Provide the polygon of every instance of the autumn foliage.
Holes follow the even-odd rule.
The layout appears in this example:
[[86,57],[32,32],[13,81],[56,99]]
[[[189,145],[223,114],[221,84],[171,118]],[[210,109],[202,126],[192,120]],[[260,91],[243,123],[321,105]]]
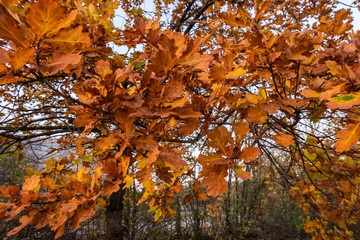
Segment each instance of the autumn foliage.
[[[234,173],[239,179],[247,180],[266,157],[292,188],[290,193],[305,215],[311,210],[317,214],[305,220],[304,229],[316,239],[352,239],[352,233],[348,228],[359,221],[360,207],[359,189],[360,179],[359,145],[360,131],[360,67],[359,63],[360,33],[352,31],[352,19],[350,9],[334,10],[339,3],[330,0],[202,1],[154,1],[155,11],[151,16],[141,11],[141,1],[91,0],[38,1],[1,0],[0,7],[0,94],[2,102],[0,116],[0,148],[1,152],[18,151],[24,146],[50,138],[57,142],[51,152],[69,149],[64,157],[47,159],[42,168],[30,169],[22,186],[2,186],[0,192],[6,200],[0,204],[0,217],[9,221],[22,212],[19,225],[8,234],[15,234],[28,224],[34,224],[36,229],[48,226],[61,237],[68,222],[76,230],[80,223],[92,217],[97,209],[107,207],[116,194],[136,183],[141,184],[144,190],[139,203],[147,201],[157,220],[167,215],[174,216],[173,200],[188,178],[194,179],[193,196],[204,201],[206,196],[200,189],[204,185],[208,196],[217,196],[227,191],[229,172]],[[113,20],[117,8],[123,9],[126,25],[120,29]],[[286,167],[274,158],[274,152],[282,153],[286,159]],[[118,47],[129,50],[121,52]]]

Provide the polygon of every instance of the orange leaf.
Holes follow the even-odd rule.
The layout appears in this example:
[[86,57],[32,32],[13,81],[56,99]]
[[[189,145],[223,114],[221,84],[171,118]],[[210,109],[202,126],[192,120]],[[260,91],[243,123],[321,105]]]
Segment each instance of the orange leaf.
[[331,61],[329,60],[325,62],[326,66],[330,69],[331,73],[335,75],[338,74],[340,74],[341,68],[341,66],[337,65],[338,64],[334,61]]
[[201,190],[201,186],[200,182],[196,180],[193,185],[193,192],[196,193],[200,191]]
[[232,128],[235,133],[237,141],[238,142],[239,142],[244,139],[249,131],[250,131],[249,126],[247,122],[241,122],[233,124]]
[[229,148],[228,150],[227,145],[232,143],[233,141],[231,134],[224,126],[220,126],[219,128],[213,130],[208,134],[210,139],[208,145],[216,149],[220,150],[223,154],[228,155]]
[[51,72],[47,75],[53,75],[66,68],[68,65],[77,64],[79,63],[82,57],[80,54],[73,54],[71,53],[63,54],[56,53],[53,57],[49,59],[47,64],[45,65],[44,66],[43,70]]
[[21,217],[19,221],[20,221],[21,225],[17,227],[16,227],[11,231],[7,233],[7,236],[11,236],[17,233],[26,226],[31,223],[34,217],[35,216],[31,216],[25,215]]
[[54,34],[62,28],[68,27],[75,20],[77,13],[74,9],[67,18],[64,18],[65,12],[64,8],[58,6],[58,1],[50,0],[40,0],[37,2],[32,2],[30,5],[30,9],[27,15],[26,19],[27,23],[31,26],[30,31],[36,35],[39,39],[48,34]]
[[356,124],[348,124],[345,129],[339,131],[336,135],[336,138],[337,136],[338,140],[335,144],[335,150],[338,152],[342,152],[350,150],[350,149],[352,145],[356,145],[359,139],[360,135],[360,122]]
[[181,152],[176,149],[166,148],[162,148],[159,155],[159,159],[163,160],[163,161],[168,163],[176,168],[181,168],[185,166],[186,164],[186,162],[182,159],[181,158]]
[[26,35],[27,31],[25,24],[22,24],[18,25],[14,18],[7,14],[4,9],[0,6],[0,38],[9,41],[11,41],[18,46],[25,48],[27,47],[29,41],[26,39]]
[[72,199],[68,202],[60,205],[59,209],[61,212],[68,213],[73,211],[77,209],[79,204],[81,203],[81,202],[74,198],[75,199]]
[[302,95],[307,98],[317,98],[321,96],[321,94],[320,93],[315,91],[308,88],[306,89],[305,89],[301,91],[301,95]]
[[227,169],[228,171],[228,166],[226,165],[205,165],[207,166],[203,166],[203,169],[200,174],[204,178],[202,182],[204,185],[208,186],[207,190],[207,194],[210,196],[214,196],[215,197],[224,192],[227,190],[227,183],[225,179],[225,178],[228,174]]
[[188,65],[194,65],[194,67],[202,70],[206,70],[206,68],[209,64],[207,63],[213,59],[214,58],[210,55],[206,55],[208,54],[201,55],[200,53],[196,53],[192,55],[190,55],[188,56],[181,61],[181,64]]
[[48,189],[53,190],[55,187],[55,182],[53,178],[52,178],[47,177],[43,179],[42,182],[43,187]]
[[22,189],[23,191],[27,191],[34,190],[39,186],[40,178],[38,175],[34,175],[26,179],[22,187]]
[[14,70],[18,70],[22,68],[26,63],[31,62],[34,58],[35,60],[35,55],[36,51],[35,48],[17,48],[14,55],[10,62]]
[[199,157],[198,156],[197,160],[201,165],[205,165],[209,163],[212,164],[226,164],[230,161],[228,160],[221,155],[223,154],[215,153],[213,154],[206,155],[200,154]]
[[238,156],[238,158],[243,160],[245,163],[249,161],[250,160],[254,160],[260,155],[260,151],[257,147],[249,146],[242,149],[242,150]]
[[82,45],[82,47],[89,47],[91,44],[91,40],[88,33],[86,33],[82,32],[82,27],[81,25],[76,28],[68,31],[60,31],[57,35],[52,38],[45,39],[44,42],[49,43],[50,43],[61,46],[63,44],[64,44],[70,48],[71,48],[77,44]]
[[275,141],[279,144],[285,147],[289,147],[290,145],[294,143],[294,141],[293,136],[285,133],[281,133],[275,136]]
[[205,201],[207,198],[206,194],[204,193],[199,193],[195,196],[201,201]]
[[112,74],[113,72],[110,68],[110,63],[108,61],[100,60],[95,63],[95,69],[94,67],[95,72],[101,76],[103,78],[108,74]]
[[104,182],[104,186],[102,191],[101,193],[106,196],[110,196],[113,192],[117,192],[120,189],[119,182],[115,182],[115,183],[105,180]]
[[265,122],[267,118],[267,114],[264,107],[254,106],[256,107],[250,107],[247,112],[246,119],[247,120],[251,122],[262,123],[264,123]]
[[251,178],[251,176],[249,172],[243,170],[241,170],[245,167],[243,166],[234,165],[233,168],[236,175],[238,177],[243,180],[247,180]]

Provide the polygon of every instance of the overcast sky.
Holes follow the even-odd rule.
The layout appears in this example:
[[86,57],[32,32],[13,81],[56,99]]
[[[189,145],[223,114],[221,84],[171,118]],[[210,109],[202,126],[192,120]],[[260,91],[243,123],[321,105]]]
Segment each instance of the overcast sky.
[[[360,13],[358,9],[356,8],[350,8],[352,10],[352,15],[354,20],[353,22],[354,30],[360,30]],[[345,6],[347,5],[351,5],[353,1],[354,0],[343,0],[338,2],[344,3],[344,4],[340,4],[339,8],[349,8],[349,7]],[[346,5],[344,5],[345,3]]]
[[[339,4],[338,9],[344,8],[347,9],[351,8],[353,18],[354,20],[353,22],[354,30],[360,30],[360,14],[359,10],[355,7],[351,7],[353,0],[342,0],[337,2],[342,3],[344,4]],[[116,11],[116,17],[114,21],[117,26],[122,28],[124,26],[125,22],[124,17],[124,13],[121,8]],[[154,5],[152,0],[144,0],[144,2],[141,7],[143,10],[151,12],[154,11]],[[123,46],[124,47],[115,47],[116,51],[125,53],[127,51],[127,47]]]

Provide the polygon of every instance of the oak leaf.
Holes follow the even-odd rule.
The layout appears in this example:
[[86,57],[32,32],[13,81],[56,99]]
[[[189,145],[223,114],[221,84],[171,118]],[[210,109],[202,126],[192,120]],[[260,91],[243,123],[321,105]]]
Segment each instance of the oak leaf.
[[82,202],[78,200],[74,198],[75,199],[72,199],[66,203],[61,204],[59,209],[61,212],[68,213],[73,211],[76,210],[81,203]]
[[360,135],[360,123],[356,123],[358,124],[348,124],[345,129],[343,129],[337,132],[336,136],[338,140],[335,144],[335,150],[340,153],[346,151],[350,150],[351,146],[356,145],[359,139]]
[[228,79],[235,79],[239,77],[244,76],[247,72],[248,71],[240,67],[236,67],[234,70],[228,73],[227,73],[225,77]]
[[233,166],[234,172],[236,175],[238,177],[243,180],[247,180],[251,178],[251,174],[248,172],[243,170],[244,166],[233,165],[235,166]]
[[35,48],[19,48],[17,49],[16,49],[15,53],[10,62],[10,63],[15,71],[21,69],[25,64],[30,62],[35,59],[35,55],[36,51]]
[[21,224],[20,226],[14,228],[14,229],[7,233],[7,236],[11,236],[17,233],[26,226],[31,223],[34,218],[34,216],[25,215],[23,216],[19,219],[19,220]]
[[71,65],[75,65],[79,63],[82,57],[80,54],[66,53],[68,54],[61,54],[57,53],[49,59],[48,60],[48,61],[44,66],[42,70],[44,71],[48,71],[51,72],[47,75],[53,75],[64,69],[68,66]]
[[47,34],[56,34],[61,28],[65,28],[69,26],[75,19],[78,11],[73,10],[68,17],[64,18],[65,12],[64,8],[58,6],[58,1],[50,0],[40,0],[37,2],[32,2],[30,5],[30,10],[26,17],[27,23],[31,26],[30,31],[36,35],[39,39],[44,37]]
[[96,62],[95,67],[94,69],[97,74],[98,74],[103,78],[108,74],[112,74],[113,72],[110,68],[110,63],[107,61],[101,60]]
[[22,191],[28,191],[32,190],[34,191],[39,185],[40,181],[40,177],[37,175],[32,175],[32,176],[26,179],[22,187]]
[[330,100],[325,104],[331,109],[349,109],[353,107],[355,105],[359,105],[360,103],[360,92],[352,92],[354,93],[345,94],[341,94],[335,97],[327,99]]
[[219,150],[222,154],[226,155],[230,155],[228,145],[233,143],[233,137],[232,139],[231,134],[224,126],[220,126],[220,127],[211,131],[208,135],[210,140],[208,144],[212,147]]
[[249,124],[246,122],[240,122],[233,124],[233,126],[232,127],[236,137],[236,140],[239,144],[240,142],[240,141],[244,139],[250,130],[249,128]]
[[208,187],[207,189],[207,193],[209,196],[213,196],[215,197],[224,192],[227,190],[227,182],[225,178],[228,174],[227,169],[228,171],[228,166],[226,165],[205,165],[207,166],[203,166],[203,170],[200,173],[203,178],[202,184],[206,185]]
[[219,153],[214,153],[212,154],[206,155],[200,154],[197,160],[201,165],[212,164],[228,164],[229,162],[230,161],[221,154]]
[[57,45],[60,47],[64,47],[63,44],[69,48],[73,48],[75,45],[79,45],[83,47],[83,48],[88,47],[91,45],[91,40],[88,33],[82,32],[83,27],[81,25],[76,28],[71,30],[67,30],[61,31],[55,36],[54,37],[45,39],[44,42],[52,44]]
[[0,6],[0,38],[12,42],[18,46],[25,48],[29,45],[29,41],[26,36],[27,32],[27,27],[23,24],[18,24],[14,18],[6,13],[2,6]]
[[254,160],[260,155],[260,151],[257,147],[249,146],[241,150],[241,151],[238,155],[238,157],[239,159],[244,161],[244,163],[250,162],[248,161],[250,160]]
[[267,117],[267,113],[264,107],[262,106],[257,106],[253,107],[250,107],[247,112],[246,116],[246,120],[250,122],[262,123],[266,122]]
[[204,193],[200,193],[196,194],[197,199],[201,201],[205,201],[207,198],[206,194]]
[[288,147],[295,142],[292,135],[290,135],[285,133],[281,133],[275,136],[275,141],[279,144],[285,147]]
[[159,159],[160,159],[176,168],[181,168],[185,166],[186,164],[186,162],[182,159],[181,158],[181,153],[180,151],[176,151],[177,149],[166,148],[162,148],[159,155]]

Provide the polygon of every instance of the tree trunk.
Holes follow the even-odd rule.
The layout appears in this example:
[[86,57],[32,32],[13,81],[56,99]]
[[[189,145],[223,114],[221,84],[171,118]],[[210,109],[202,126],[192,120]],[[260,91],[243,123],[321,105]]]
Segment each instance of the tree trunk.
[[120,189],[118,192],[114,193],[110,196],[109,202],[106,209],[106,239],[109,240],[120,240],[124,239],[124,236],[126,232],[126,230],[123,226],[123,217],[124,199],[125,189],[122,189],[123,185],[120,185]]
[[177,239],[181,239],[182,238],[181,223],[181,208],[179,196],[176,196],[175,201],[176,208],[175,219],[175,230]]
[[196,197],[195,200],[195,205],[196,203],[195,209],[193,214],[194,224],[193,228],[194,230],[194,238],[196,239],[200,239],[201,237],[200,219],[199,200]]
[[232,178],[232,174],[230,171],[229,175],[228,188],[224,203],[225,204],[224,208],[225,216],[225,220],[226,230],[229,238],[232,238],[233,234],[232,228],[231,209],[231,198],[232,184],[231,180]]

